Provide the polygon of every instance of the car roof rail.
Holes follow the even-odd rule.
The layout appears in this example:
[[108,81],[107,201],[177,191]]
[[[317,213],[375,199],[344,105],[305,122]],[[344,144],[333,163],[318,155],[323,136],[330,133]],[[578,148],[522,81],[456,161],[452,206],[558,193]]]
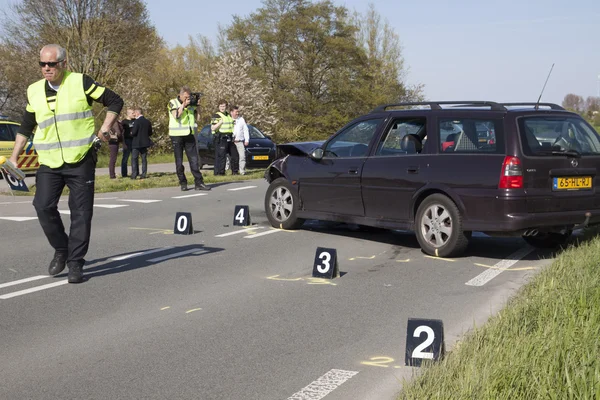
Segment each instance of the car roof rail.
[[533,106],[536,110],[541,106],[548,107],[553,110],[565,110],[563,107],[557,104],[553,103],[545,103],[525,102],[518,102],[514,103],[502,103],[503,106],[513,107],[516,106]]
[[498,111],[506,111],[506,108],[501,104],[491,101],[426,101],[424,102],[410,102],[386,104],[377,107],[371,111],[372,113],[379,112],[385,112],[388,108],[414,106],[429,106],[431,110],[443,110],[442,105],[450,105],[456,107],[490,107],[491,110]]

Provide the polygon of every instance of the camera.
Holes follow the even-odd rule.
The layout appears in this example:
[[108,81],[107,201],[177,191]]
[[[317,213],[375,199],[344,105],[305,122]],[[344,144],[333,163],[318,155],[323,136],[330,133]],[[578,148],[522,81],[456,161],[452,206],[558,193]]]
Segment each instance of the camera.
[[203,95],[201,92],[194,92],[190,93],[190,102],[188,106],[196,106],[199,100]]

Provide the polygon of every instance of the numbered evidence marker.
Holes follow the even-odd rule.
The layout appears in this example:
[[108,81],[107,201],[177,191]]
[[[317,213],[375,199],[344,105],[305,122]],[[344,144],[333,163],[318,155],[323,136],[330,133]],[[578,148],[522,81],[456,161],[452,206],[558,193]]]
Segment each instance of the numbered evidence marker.
[[335,278],[338,274],[337,254],[336,249],[333,249],[318,247],[315,256],[312,276],[320,278],[331,279]]
[[247,226],[251,224],[250,218],[249,207],[250,206],[244,205],[236,205],[234,211],[234,218],[233,225],[236,226]]
[[437,361],[444,353],[443,322],[440,320],[408,318],[405,357],[405,364],[408,366],[415,366],[420,367],[423,359]]
[[3,169],[0,169],[1,172],[4,179],[7,183],[10,189],[13,190],[20,191],[29,192],[29,190],[24,180],[19,180],[13,177],[13,175],[7,172]]
[[177,212],[175,219],[174,234],[188,235],[193,233],[192,218],[191,213],[187,212]]

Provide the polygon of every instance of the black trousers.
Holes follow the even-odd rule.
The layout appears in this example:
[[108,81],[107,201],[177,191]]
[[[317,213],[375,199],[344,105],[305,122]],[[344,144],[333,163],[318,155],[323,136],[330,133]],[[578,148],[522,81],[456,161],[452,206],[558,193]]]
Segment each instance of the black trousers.
[[[33,204],[43,230],[51,246],[57,251],[67,253],[67,263],[75,262],[82,265],[89,246],[93,211],[95,180],[95,170],[97,159],[96,150],[90,149],[82,161],[75,164],[66,164],[56,169],[41,164],[36,175],[36,191]],[[67,236],[62,220],[57,208],[60,197],[65,185],[70,189],[68,201],[71,222],[69,235]]]
[[215,164],[217,168],[214,175],[225,175],[226,159],[227,155],[231,156],[230,157],[231,169],[233,174],[239,174],[239,157],[237,149],[231,137],[232,136],[222,135],[217,138],[216,147],[216,159]]
[[132,143],[133,139],[131,138],[125,138],[124,141],[123,151],[122,155],[121,166],[121,176],[123,177],[127,177],[128,175],[128,164],[129,156],[131,155],[132,151]]
[[196,140],[195,136],[191,134],[184,136],[171,136],[172,143],[174,151],[176,169],[176,173],[180,184],[187,184],[187,179],[185,175],[185,168],[183,164],[183,155],[184,149],[188,160],[193,177],[194,175],[195,184],[199,184],[203,183],[203,177],[199,169],[199,158]]
[[147,156],[148,148],[134,148],[131,153],[132,157],[132,171],[131,178],[134,179],[139,175],[139,164],[138,160],[141,155],[141,159],[142,169],[141,178],[147,178]]

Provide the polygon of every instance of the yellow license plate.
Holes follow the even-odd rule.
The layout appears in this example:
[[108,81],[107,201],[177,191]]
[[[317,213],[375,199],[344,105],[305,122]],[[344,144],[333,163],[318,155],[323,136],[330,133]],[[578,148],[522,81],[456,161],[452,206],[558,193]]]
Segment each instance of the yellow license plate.
[[553,190],[571,190],[588,189],[592,188],[592,176],[583,176],[581,177],[557,177],[553,178]]
[[261,155],[259,156],[252,156],[253,160],[268,160],[269,158],[269,156],[267,155]]

